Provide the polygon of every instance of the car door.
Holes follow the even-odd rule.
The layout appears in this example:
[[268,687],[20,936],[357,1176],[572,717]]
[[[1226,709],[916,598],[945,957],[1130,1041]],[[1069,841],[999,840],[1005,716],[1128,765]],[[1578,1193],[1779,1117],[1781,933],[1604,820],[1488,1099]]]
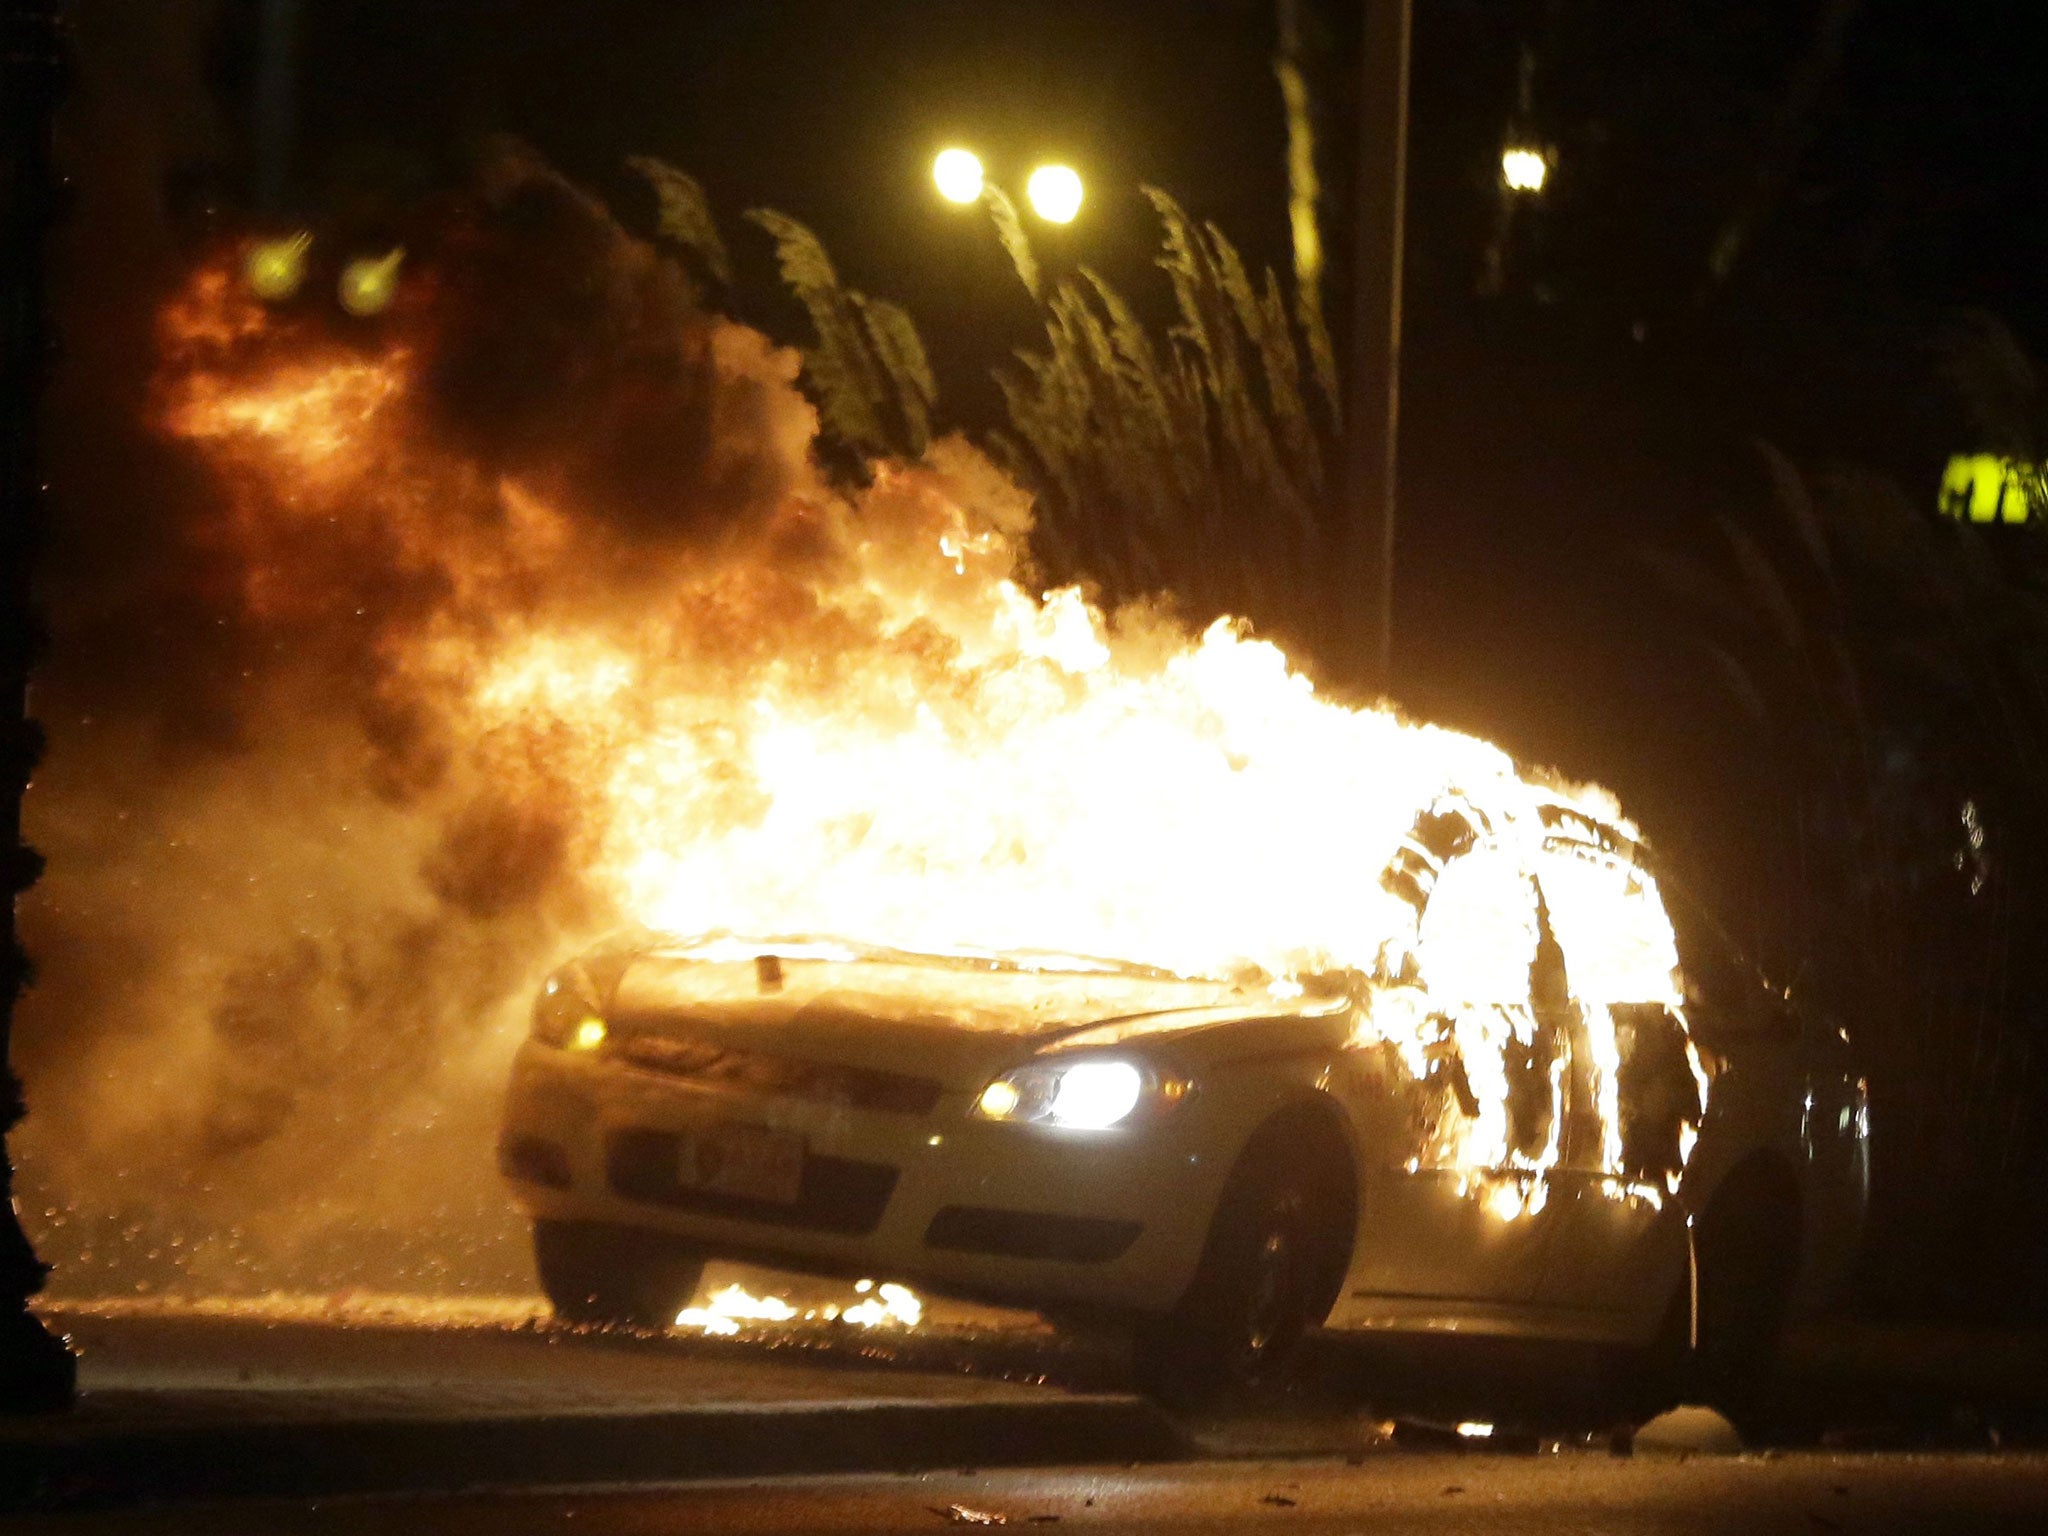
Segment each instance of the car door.
[[1652,1325],[1685,1273],[1685,1224],[1675,1196],[1703,1115],[1705,1084],[1687,1032],[1674,977],[1676,950],[1656,884],[1626,842],[1567,831],[1546,839],[1536,873],[1561,956],[1571,1039],[1567,1125],[1555,1178],[1556,1224],[1538,1298],[1543,1305],[1583,1315],[1591,1331],[1638,1333]]
[[1399,1062],[1361,1075],[1359,1122],[1373,1128],[1350,1295],[1413,1303],[1510,1303],[1526,1300],[1539,1284],[1544,1242],[1553,1219],[1541,1170],[1562,1137],[1563,1035],[1540,997],[1547,950],[1538,895],[1515,851],[1466,827],[1441,863],[1431,860],[1415,893],[1418,916],[1410,963],[1369,990],[1360,1035],[1366,1062]]

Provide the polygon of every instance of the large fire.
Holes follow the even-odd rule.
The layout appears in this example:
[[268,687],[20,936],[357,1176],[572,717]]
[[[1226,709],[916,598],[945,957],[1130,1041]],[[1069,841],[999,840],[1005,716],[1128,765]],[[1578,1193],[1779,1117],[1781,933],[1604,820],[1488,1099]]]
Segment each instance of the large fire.
[[[1155,606],[1107,609],[1075,587],[1043,592],[1031,579],[1029,499],[963,441],[941,441],[921,464],[879,463],[864,489],[836,490],[808,456],[816,420],[795,390],[796,359],[736,323],[702,317],[625,370],[591,371],[587,391],[493,439],[448,409],[450,396],[511,385],[453,368],[446,337],[460,284],[423,261],[383,317],[346,323],[265,306],[245,290],[238,251],[202,264],[161,314],[156,423],[209,464],[218,492],[194,538],[232,579],[210,598],[284,657],[323,656],[310,691],[340,720],[362,790],[433,821],[420,877],[458,915],[543,910],[537,953],[474,1006],[482,1018],[580,942],[623,924],[681,933],[828,934],[911,948],[1104,954],[1202,975],[1261,973],[1282,990],[1323,972],[1359,978],[1358,1037],[1391,1050],[1416,1082],[1457,1080],[1417,1159],[1471,1171],[1474,1190],[1504,1216],[1537,1205],[1560,1151],[1566,1071],[1586,1071],[1599,1106],[1612,1194],[1654,1199],[1675,1188],[1679,1164],[1651,1177],[1623,1155],[1619,1016],[1631,1007],[1683,1010],[1675,950],[1654,883],[1638,869],[1617,885],[1593,863],[1553,857],[1546,917],[1531,907],[1535,861],[1583,822],[1633,833],[1605,792],[1532,779],[1489,743],[1324,697],[1279,649],[1227,618],[1193,630]],[[680,392],[696,401],[689,493],[670,505],[658,477],[611,472],[610,448],[667,427],[665,399]],[[1563,940],[1592,1062],[1544,1045],[1529,982],[1542,948]],[[1466,833],[1421,921],[1414,890],[1385,877],[1433,817]],[[638,257],[624,263],[631,309],[659,277]]]
[[[215,269],[170,314],[165,424],[205,449],[225,473],[232,507],[224,533],[246,549],[244,601],[257,612],[346,620],[345,592],[323,582],[327,546],[374,540],[397,571],[435,587],[438,604],[383,661],[388,685],[436,703],[483,772],[520,800],[566,811],[574,865],[609,919],[675,932],[836,933],[912,948],[1042,949],[1123,957],[1191,973],[1375,969],[1414,913],[1380,878],[1420,810],[1454,798],[1533,825],[1539,800],[1562,796],[1613,823],[1618,811],[1601,791],[1527,783],[1507,755],[1480,740],[1324,699],[1279,649],[1223,618],[1194,635],[1150,610],[1106,613],[1073,587],[1040,594],[1025,586],[1025,505],[969,447],[945,442],[924,466],[880,465],[868,490],[842,497],[815,483],[792,493],[775,527],[676,567],[617,607],[591,607],[557,571],[592,559],[575,514],[513,478],[478,486],[458,459],[413,430],[411,354],[396,342],[373,356],[279,363],[246,373],[209,354],[221,338],[261,337],[264,314]],[[1474,944],[1430,971],[1472,976],[1517,963],[1489,935],[1438,935],[1437,945]],[[1631,1002],[1663,997],[1674,956],[1617,956],[1656,977]]]

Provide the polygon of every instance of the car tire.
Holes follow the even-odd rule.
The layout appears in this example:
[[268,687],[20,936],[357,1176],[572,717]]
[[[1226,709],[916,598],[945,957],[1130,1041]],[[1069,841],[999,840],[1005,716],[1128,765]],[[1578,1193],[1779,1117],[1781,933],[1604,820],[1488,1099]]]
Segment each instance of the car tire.
[[1172,1406],[1199,1407],[1268,1400],[1286,1389],[1298,1368],[1305,1339],[1328,1316],[1351,1251],[1353,1195],[1349,1179],[1332,1158],[1309,1156],[1300,1136],[1279,1125],[1255,1138],[1228,1177],[1194,1279],[1172,1312],[1142,1318],[1135,1329],[1134,1360],[1140,1388]]
[[533,1227],[534,1260],[541,1286],[558,1318],[571,1323],[621,1326],[658,1332],[669,1327],[694,1294],[704,1266],[704,1256],[693,1249],[655,1233],[595,1224],[540,1220]]

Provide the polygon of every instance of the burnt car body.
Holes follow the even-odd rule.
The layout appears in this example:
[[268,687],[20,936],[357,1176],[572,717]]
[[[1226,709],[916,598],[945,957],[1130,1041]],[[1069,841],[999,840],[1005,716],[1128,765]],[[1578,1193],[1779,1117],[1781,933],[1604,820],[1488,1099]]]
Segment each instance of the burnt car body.
[[[534,1229],[542,1282],[563,1315],[658,1325],[674,1319],[706,1257],[750,1258],[797,1270],[887,1277],[963,1295],[1129,1320],[1150,1380],[1163,1386],[1257,1381],[1311,1328],[1482,1335],[1639,1347],[1677,1338],[1735,1391],[1786,1317],[1826,1294],[1858,1238],[1867,1190],[1867,1107],[1840,1032],[1807,1017],[1726,951],[1703,919],[1679,921],[1688,993],[1587,1002],[1571,973],[1614,969],[1615,927],[1568,922],[1552,899],[1574,882],[1607,881],[1660,927],[1665,909],[1640,848],[1621,834],[1559,809],[1504,881],[1483,818],[1455,808],[1425,815],[1381,879],[1415,908],[1419,942],[1386,948],[1375,975],[1201,980],[1129,965],[1054,956],[907,953],[819,939],[637,937],[606,945],[551,977],[512,1074],[499,1161]],[[1429,986],[1432,932],[1455,920],[1469,982],[1448,1002]]]

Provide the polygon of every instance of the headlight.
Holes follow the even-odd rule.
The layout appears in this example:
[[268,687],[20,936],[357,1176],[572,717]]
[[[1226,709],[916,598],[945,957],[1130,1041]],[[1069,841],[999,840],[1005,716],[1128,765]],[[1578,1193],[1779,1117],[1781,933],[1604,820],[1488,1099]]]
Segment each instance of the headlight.
[[998,1121],[1045,1124],[1077,1129],[1103,1129],[1126,1122],[1143,1109],[1164,1109],[1184,1097],[1188,1086],[1184,1080],[1162,1077],[1135,1063],[1113,1058],[1085,1058],[1067,1062],[1036,1063],[1009,1072],[991,1082],[980,1095],[975,1112],[978,1117]]
[[534,1005],[531,1021],[532,1038],[544,1044],[581,1053],[595,1053],[607,1042],[607,1015],[625,973],[647,946],[647,935],[639,930],[626,930],[607,939],[555,970],[544,983]]
[[603,1044],[607,1032],[596,992],[582,966],[572,963],[553,974],[543,985],[533,1011],[531,1030],[534,1039],[551,1046],[590,1053]]

